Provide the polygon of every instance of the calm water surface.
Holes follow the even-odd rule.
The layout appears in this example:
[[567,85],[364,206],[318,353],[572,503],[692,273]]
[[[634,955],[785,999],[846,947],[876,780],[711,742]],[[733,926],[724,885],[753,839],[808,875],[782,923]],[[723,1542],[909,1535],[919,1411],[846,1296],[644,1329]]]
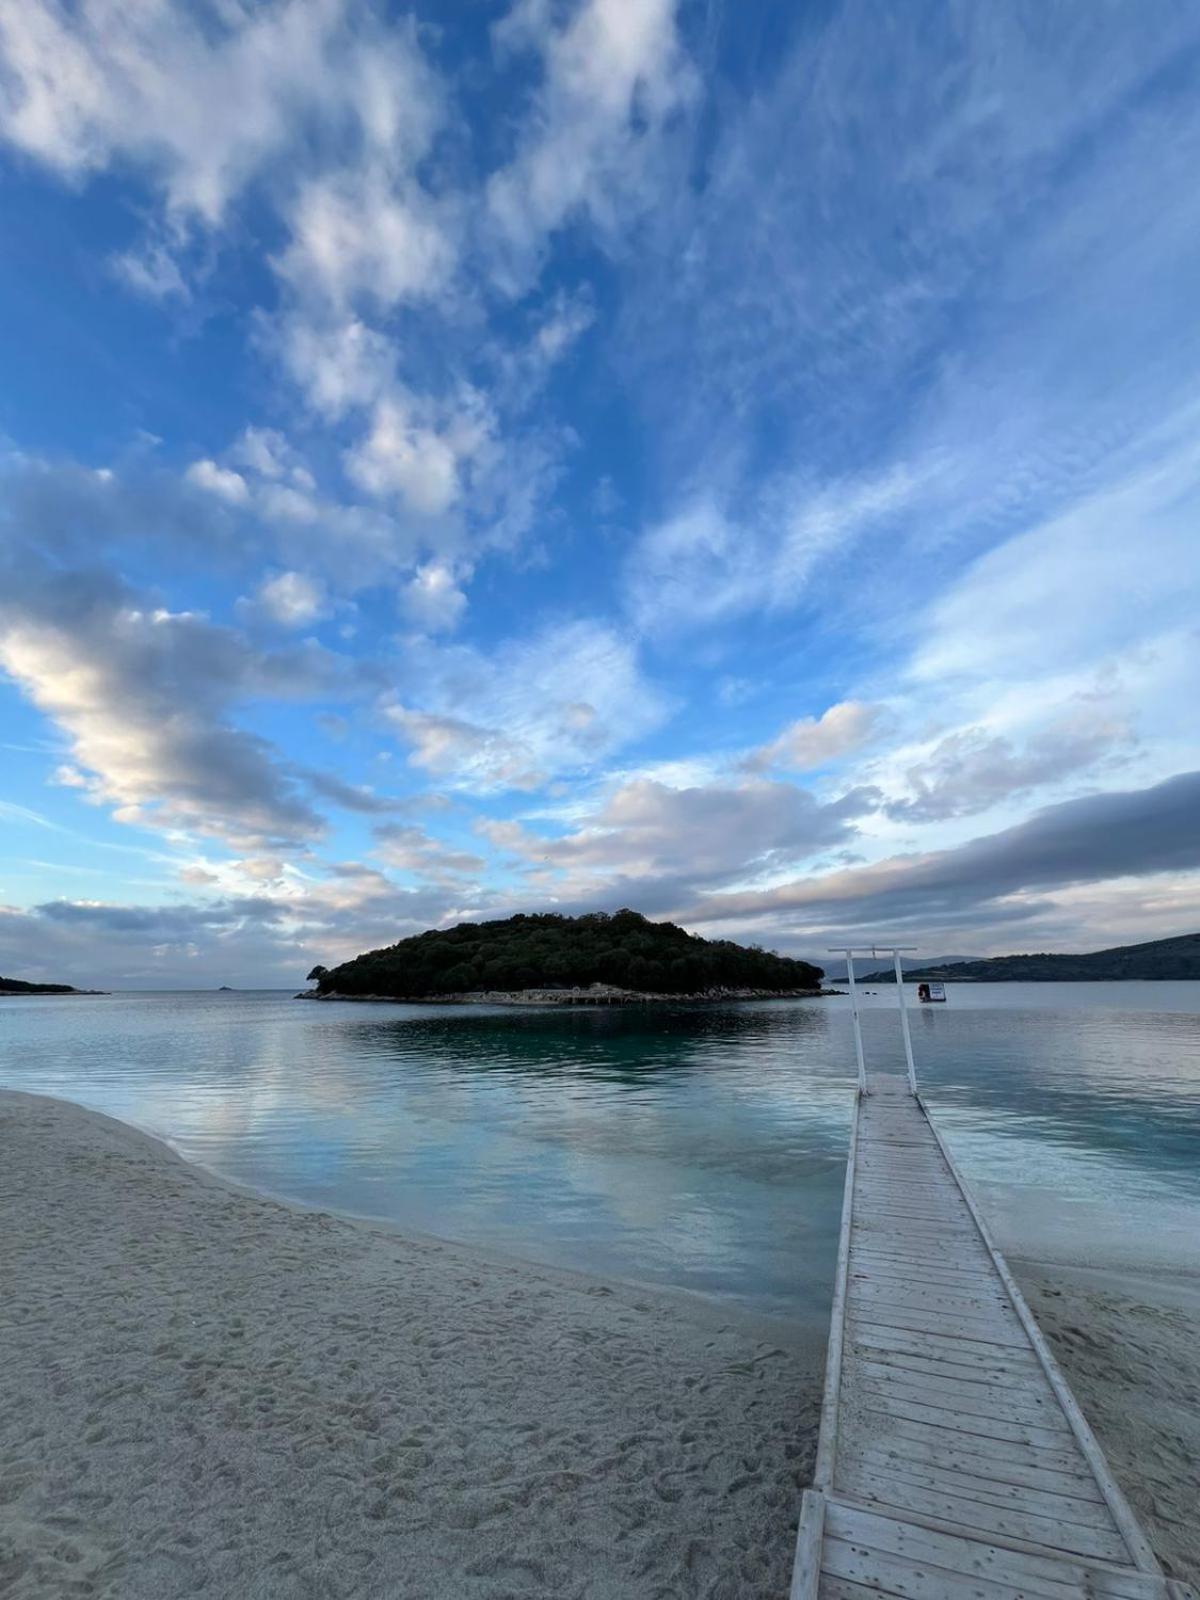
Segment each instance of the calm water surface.
[[[300,1003],[280,993],[187,994],[0,1000],[0,1085],[68,1097],[169,1137],[183,1154],[235,1179],[296,1198],[584,1270],[735,1298],[762,1309],[823,1319],[828,1309],[851,1099],[853,1052],[846,999],[656,1009],[547,1011]],[[1023,1253],[1111,1264],[1200,1265],[1200,983],[957,986],[946,1006],[912,1009],[919,1076],[956,1154],[981,1191],[1006,1247]],[[901,1068],[894,988],[864,999],[867,1052],[873,1066]]]

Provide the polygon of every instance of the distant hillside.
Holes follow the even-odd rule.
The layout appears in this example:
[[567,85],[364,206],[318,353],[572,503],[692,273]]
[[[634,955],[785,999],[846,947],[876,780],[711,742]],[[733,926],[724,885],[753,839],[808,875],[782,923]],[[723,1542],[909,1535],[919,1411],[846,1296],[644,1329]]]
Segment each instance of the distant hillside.
[[[957,965],[979,959],[969,955],[953,954],[935,956],[927,955],[923,960],[916,956],[902,956],[902,969],[906,976],[919,967]],[[844,957],[832,956],[823,963],[826,981],[845,981],[847,977],[847,963]],[[864,965],[870,958],[856,954],[855,961],[856,978],[862,981]]]
[[0,994],[75,994],[81,992],[68,985],[30,983],[25,981],[0,977]]
[[[904,970],[906,979],[937,979],[951,981],[1095,981],[1200,979],[1200,932],[1176,937],[1082,954],[1037,953],[1007,956]],[[873,982],[894,981],[891,971],[879,971],[862,980]]]
[[319,994],[366,995],[409,998],[532,989],[582,989],[598,983],[649,994],[700,995],[715,989],[750,989],[777,993],[818,990],[822,974],[819,967],[727,941],[705,941],[669,923],[655,923],[628,909],[611,914],[599,913],[572,918],[558,915],[519,915],[503,920],[462,924],[449,930],[431,930],[381,950],[368,952],[331,970],[318,966],[309,975]]

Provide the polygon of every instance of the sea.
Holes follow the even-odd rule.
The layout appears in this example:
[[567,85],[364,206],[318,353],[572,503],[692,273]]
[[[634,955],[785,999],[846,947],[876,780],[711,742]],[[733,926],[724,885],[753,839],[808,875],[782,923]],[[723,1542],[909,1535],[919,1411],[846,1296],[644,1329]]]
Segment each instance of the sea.
[[[844,996],[725,1004],[552,1009],[299,1002],[288,992],[148,993],[0,999],[0,1086],[64,1097],[164,1137],[184,1158],[267,1193],[540,1262],[730,1302],[760,1312],[822,1323],[829,1308],[855,1070],[849,1002]],[[948,985],[945,1005],[909,1005],[920,1088],[1006,1250],[1016,1256],[1094,1266],[1172,1271],[1200,1268],[1200,982]],[[895,986],[862,995],[863,1036],[871,1069],[904,1070]]]

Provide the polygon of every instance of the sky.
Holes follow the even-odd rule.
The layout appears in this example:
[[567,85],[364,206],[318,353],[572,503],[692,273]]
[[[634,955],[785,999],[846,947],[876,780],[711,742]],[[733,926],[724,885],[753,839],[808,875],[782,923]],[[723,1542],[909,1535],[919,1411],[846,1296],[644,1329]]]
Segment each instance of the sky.
[[700,932],[812,957],[851,941],[902,942],[938,955],[1097,948],[1200,928],[1200,93],[1200,10],[1186,3],[678,3],[668,0],[531,0],[408,9],[358,0],[0,1],[0,972],[128,989],[278,984],[428,927],[530,910],[638,910]]

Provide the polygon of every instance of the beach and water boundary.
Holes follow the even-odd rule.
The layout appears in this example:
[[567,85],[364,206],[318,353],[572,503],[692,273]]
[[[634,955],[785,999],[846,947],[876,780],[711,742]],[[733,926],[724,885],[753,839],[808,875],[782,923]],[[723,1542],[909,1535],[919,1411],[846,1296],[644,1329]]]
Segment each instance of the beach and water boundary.
[[[0,1093],[0,1208],[6,1285],[0,1493],[0,1572],[14,1597],[249,1595],[725,1596],[785,1595],[800,1491],[810,1478],[821,1392],[821,1348],[770,1321],[684,1296],[568,1273],[283,1203],[225,1183],[134,1128],[61,1100]],[[1200,1569],[1200,1534],[1192,1523],[1200,1431],[1200,1292],[1194,1279],[1077,1272],[1013,1261],[1041,1323],[1167,1570],[1194,1579]]]

